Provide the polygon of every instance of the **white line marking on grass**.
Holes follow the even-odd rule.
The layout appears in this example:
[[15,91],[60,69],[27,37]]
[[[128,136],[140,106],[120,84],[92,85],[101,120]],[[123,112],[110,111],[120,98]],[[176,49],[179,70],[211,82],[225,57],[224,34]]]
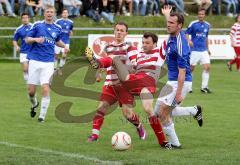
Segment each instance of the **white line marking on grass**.
[[103,164],[108,164],[121,165],[124,163],[117,161],[106,161],[98,159],[99,158],[89,157],[84,155],[73,153],[69,153],[60,151],[56,151],[48,149],[43,149],[35,147],[21,145],[7,142],[3,141],[0,141],[0,145],[4,145],[9,147],[20,148],[36,151],[40,152],[53,154],[56,155],[60,155],[65,157],[76,158],[92,161],[96,163]]

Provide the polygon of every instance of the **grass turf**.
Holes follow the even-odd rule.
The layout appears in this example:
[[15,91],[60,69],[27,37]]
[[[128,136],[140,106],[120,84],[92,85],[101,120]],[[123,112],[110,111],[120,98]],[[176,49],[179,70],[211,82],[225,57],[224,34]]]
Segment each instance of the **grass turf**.
[[[233,164],[239,164],[240,145],[238,140],[240,136],[239,121],[240,112],[237,104],[239,100],[240,88],[239,73],[235,71],[229,72],[226,67],[225,63],[219,62],[212,64],[210,83],[210,87],[214,92],[208,95],[200,93],[201,67],[197,67],[194,73],[194,79],[193,94],[189,94],[187,99],[183,102],[185,106],[199,104],[204,107],[204,124],[202,128],[198,127],[196,121],[189,117],[180,117],[175,119],[175,127],[184,149],[170,151],[164,150],[159,147],[152,131],[148,124],[146,116],[141,109],[140,103],[138,100],[135,111],[140,114],[142,120],[148,132],[148,136],[146,141],[139,140],[134,127],[123,118],[119,108],[111,114],[106,116],[99,141],[95,143],[87,143],[86,140],[91,131],[91,123],[63,123],[56,119],[55,114],[55,108],[61,103],[65,101],[69,101],[73,103],[70,113],[76,116],[90,112],[95,110],[98,101],[85,98],[86,97],[73,97],[61,96],[53,92],[51,94],[51,102],[45,123],[38,123],[37,118],[31,119],[29,113],[29,103],[26,92],[26,87],[23,80],[19,63],[0,63],[1,76],[0,83],[0,164],[97,164],[113,164],[109,161],[126,164]],[[78,70],[72,73],[65,82],[65,86],[74,87],[77,92],[79,88],[100,92],[102,83],[92,84],[92,85],[83,83],[83,79],[86,73],[86,67]],[[132,141],[132,146],[130,150],[123,152],[113,151],[110,143],[112,135],[118,131],[124,131],[130,134]],[[166,77],[161,79],[161,83],[166,81]],[[40,100],[40,91],[38,91],[38,97]],[[79,155],[74,157],[72,154]],[[16,144],[21,146],[10,145]],[[50,150],[54,152],[46,152]]]

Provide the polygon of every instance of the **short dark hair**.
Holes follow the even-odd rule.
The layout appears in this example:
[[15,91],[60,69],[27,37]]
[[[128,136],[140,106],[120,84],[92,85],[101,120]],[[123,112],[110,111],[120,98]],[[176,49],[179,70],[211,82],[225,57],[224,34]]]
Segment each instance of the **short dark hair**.
[[124,25],[126,28],[126,32],[128,32],[128,25],[124,22],[117,22],[114,26],[114,30],[116,26],[119,25]]
[[21,18],[26,15],[29,17],[29,14],[27,13],[22,13],[21,16]]
[[158,36],[155,34],[151,32],[146,32],[143,34],[143,38],[147,38],[151,37],[153,42],[153,43],[157,43],[158,41]]
[[66,11],[64,10],[68,11],[65,7],[62,11],[63,14],[63,11]]
[[198,9],[198,12],[203,11],[206,13],[206,9],[201,7]]
[[176,16],[177,18],[177,22],[178,24],[182,24],[183,26],[184,22],[184,16],[182,14],[175,12],[171,13],[170,14],[171,18],[172,17]]
[[237,15],[235,18],[236,23],[238,21],[238,17],[240,17],[240,15]]

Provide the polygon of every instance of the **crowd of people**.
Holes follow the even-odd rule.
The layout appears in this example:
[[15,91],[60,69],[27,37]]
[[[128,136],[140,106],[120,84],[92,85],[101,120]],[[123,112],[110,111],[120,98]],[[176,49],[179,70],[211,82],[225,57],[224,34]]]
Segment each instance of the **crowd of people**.
[[[185,10],[185,2],[182,0],[0,0],[0,16],[4,16],[6,15],[10,17],[16,17],[17,15],[21,16],[21,14],[27,12],[31,17],[40,16],[44,13],[43,12],[47,5],[50,5],[56,8],[57,13],[60,15],[63,8],[67,9],[70,17],[78,17],[82,15],[86,15],[98,23],[102,17],[112,23],[114,22],[114,15],[124,15],[129,16],[133,15],[150,16],[154,15],[156,16],[160,15],[160,8],[165,5],[170,5],[174,6],[175,10],[182,14],[187,16],[188,14]],[[192,4],[198,5],[199,8],[203,8],[207,10],[211,9],[212,13],[217,15],[221,14],[221,8],[224,8],[225,14],[230,17],[236,16],[239,12],[239,5],[238,0],[193,0]]]

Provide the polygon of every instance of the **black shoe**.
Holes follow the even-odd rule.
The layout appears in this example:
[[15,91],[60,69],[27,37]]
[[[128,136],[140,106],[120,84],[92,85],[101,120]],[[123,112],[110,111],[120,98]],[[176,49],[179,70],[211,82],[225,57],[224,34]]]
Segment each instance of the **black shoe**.
[[229,71],[232,71],[232,65],[229,63],[227,63],[227,68],[228,66]]
[[87,59],[92,67],[92,68],[97,69],[99,68],[99,65],[95,56],[94,55],[94,54],[91,48],[87,47],[85,50],[85,55]]
[[198,123],[199,126],[202,127],[203,123],[202,111],[202,107],[200,105],[196,105],[195,107],[197,110],[197,112],[195,116],[194,115],[194,119],[196,119]]
[[30,114],[31,117],[34,118],[36,114],[35,109],[39,106],[39,102],[37,102],[37,104],[33,107],[29,108],[31,109]]
[[190,89],[189,93],[193,93],[192,89],[191,91]]
[[44,119],[42,118],[38,118],[38,122],[44,122]]
[[164,142],[161,146],[161,148],[169,150],[173,149],[171,144],[168,142]]
[[180,146],[182,145],[178,146],[171,144],[172,149],[182,149],[182,146]]
[[208,93],[208,94],[212,93],[210,89],[206,88],[202,88],[201,91],[203,93]]

